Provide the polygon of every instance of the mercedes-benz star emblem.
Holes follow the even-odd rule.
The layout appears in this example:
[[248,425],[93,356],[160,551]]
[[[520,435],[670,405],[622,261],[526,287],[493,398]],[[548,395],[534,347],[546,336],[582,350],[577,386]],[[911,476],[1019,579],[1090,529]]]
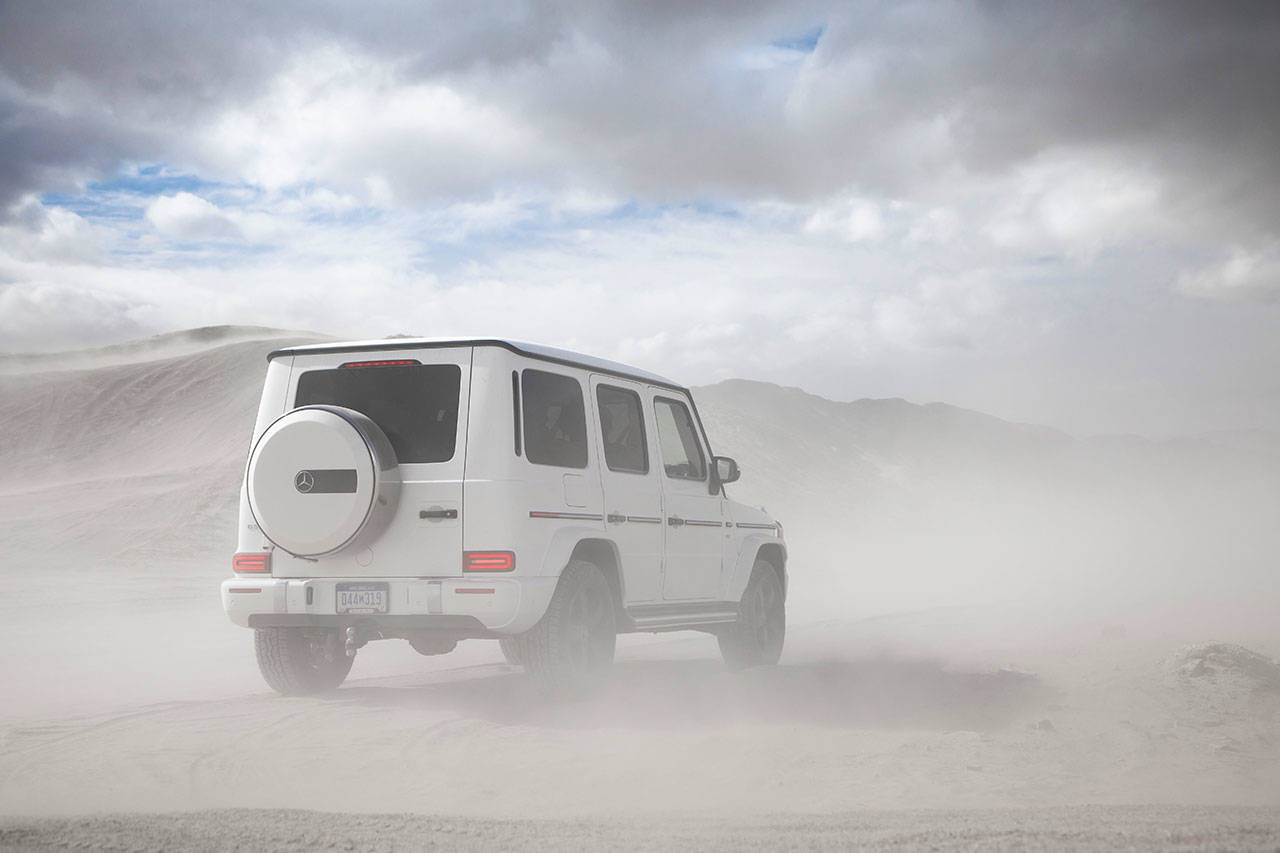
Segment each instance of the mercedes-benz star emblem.
[[295,488],[301,493],[308,493],[315,487],[314,476],[310,471],[305,470],[298,472],[295,478]]

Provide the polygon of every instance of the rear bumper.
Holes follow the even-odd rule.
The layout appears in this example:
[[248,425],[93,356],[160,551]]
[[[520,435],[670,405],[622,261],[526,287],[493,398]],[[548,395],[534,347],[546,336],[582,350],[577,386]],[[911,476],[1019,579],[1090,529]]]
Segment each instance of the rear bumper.
[[[240,576],[223,581],[220,596],[226,613],[233,623],[250,628],[302,626],[343,627],[358,623],[391,631],[430,631],[458,638],[511,635],[528,630],[541,618],[555,589],[556,578],[362,578],[281,579]],[[360,583],[379,582],[388,584],[388,612],[384,614],[337,614],[335,589],[338,583]]]
[[395,631],[438,632],[442,634],[488,636],[492,633],[476,617],[461,615],[428,615],[394,616],[361,614],[353,615],[328,615],[256,613],[248,616],[248,627],[254,628],[277,627],[324,627],[339,628],[357,624]]

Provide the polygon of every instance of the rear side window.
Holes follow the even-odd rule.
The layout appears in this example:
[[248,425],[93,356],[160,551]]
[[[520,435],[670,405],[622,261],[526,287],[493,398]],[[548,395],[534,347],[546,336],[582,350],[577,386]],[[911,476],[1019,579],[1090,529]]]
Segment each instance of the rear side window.
[[641,404],[639,396],[633,391],[612,386],[600,385],[597,389],[597,402],[599,411],[601,435],[606,463],[610,470],[622,472],[645,474],[649,471]]
[[655,409],[658,438],[666,475],[676,479],[704,480],[706,475],[705,459],[689,409],[681,402],[666,398],[655,398]]
[[587,464],[587,436],[584,400],[580,383],[571,377],[526,368],[521,375],[521,395],[525,454],[530,462],[569,468],[585,468]]
[[359,367],[308,371],[299,377],[295,406],[322,404],[342,406],[364,413],[381,428],[394,448],[398,461],[402,463],[429,463],[450,461],[455,452],[460,390],[460,367],[446,364],[384,367]]

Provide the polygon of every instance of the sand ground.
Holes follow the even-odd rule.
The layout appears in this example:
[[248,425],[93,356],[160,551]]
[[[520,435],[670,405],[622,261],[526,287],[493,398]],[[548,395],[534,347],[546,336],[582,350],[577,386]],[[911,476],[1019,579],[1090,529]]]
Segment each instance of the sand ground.
[[1067,850],[1092,851],[1273,850],[1280,846],[1280,818],[1275,811],[1242,808],[1122,807],[1081,807],[947,811],[881,811],[805,816],[755,816],[737,820],[676,816],[604,820],[505,820],[439,817],[410,814],[376,815],[274,810],[244,810],[0,822],[0,847],[20,853],[73,849],[225,851],[255,849],[290,851],[331,850],[476,850],[515,849],[668,851],[681,849],[724,850],[898,849],[903,850]]
[[117,849],[301,849],[317,838],[337,849],[491,848],[495,847],[784,849],[832,846],[1273,849],[1280,843],[1280,669],[1268,658],[1231,645],[1182,645],[1159,651],[1106,629],[1066,645],[1009,642],[1010,617],[984,636],[985,613],[959,608],[795,625],[781,666],[737,675],[723,671],[713,639],[697,634],[622,637],[615,675],[596,696],[571,702],[545,701],[488,641],[465,644],[452,655],[423,659],[399,641],[367,646],[343,689],[318,698],[278,698],[258,681],[247,632],[226,624],[200,584],[176,585],[171,602],[135,610],[125,582],[114,601],[66,599],[63,631],[41,630],[33,603],[10,598],[4,608],[18,648],[0,667],[10,689],[0,727],[0,845],[35,850],[84,846]]

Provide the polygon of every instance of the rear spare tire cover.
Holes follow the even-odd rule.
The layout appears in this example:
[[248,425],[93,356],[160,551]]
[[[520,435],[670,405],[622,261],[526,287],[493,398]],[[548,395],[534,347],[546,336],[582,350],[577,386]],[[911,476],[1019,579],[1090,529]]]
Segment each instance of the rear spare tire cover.
[[281,549],[296,556],[315,557],[334,553],[357,543],[366,544],[384,530],[395,510],[401,483],[395,452],[382,430],[366,416],[348,408],[316,405],[294,409],[273,422],[260,436],[250,455],[246,479],[250,509],[264,536]]

